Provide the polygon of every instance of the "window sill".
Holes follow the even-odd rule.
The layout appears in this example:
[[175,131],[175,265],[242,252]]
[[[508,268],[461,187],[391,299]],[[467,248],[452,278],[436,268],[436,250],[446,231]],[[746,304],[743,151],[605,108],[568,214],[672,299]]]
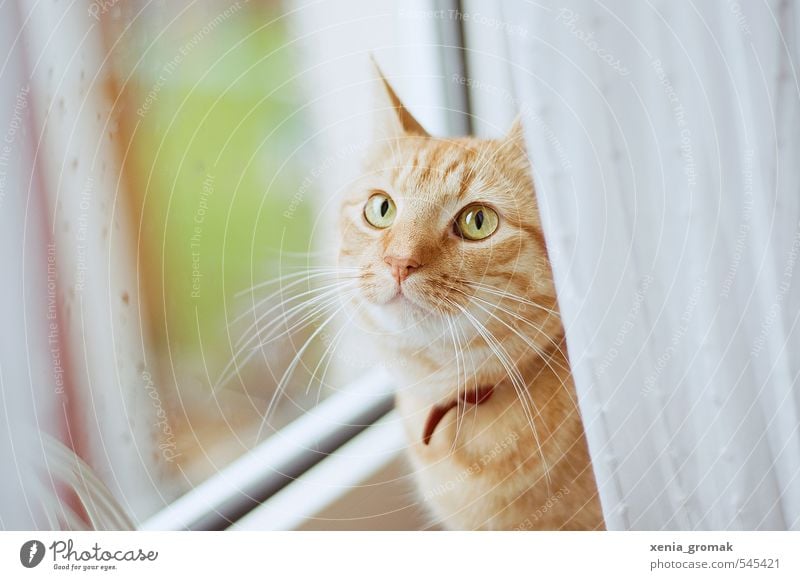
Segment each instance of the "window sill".
[[[369,372],[348,388],[327,398],[314,408],[237,460],[141,524],[139,530],[218,530],[228,528],[282,490],[294,482],[304,474],[366,430],[391,409],[393,394],[390,378],[382,371]],[[396,436],[385,423],[378,433],[383,433],[387,444],[394,440],[390,436]]]
[[393,477],[387,482],[385,477],[375,477],[389,466],[400,459],[400,455],[405,446],[405,438],[400,419],[396,412],[391,412],[373,426],[361,433],[326,459],[308,471],[300,478],[283,489],[228,529],[235,530],[294,530],[310,526],[337,529],[341,527],[360,529],[371,529],[382,528],[382,521],[393,509],[378,498],[379,507],[373,507],[365,514],[354,504],[351,509],[340,510],[347,514],[344,520],[324,515],[341,502],[363,505],[363,500],[376,494],[386,495],[387,488],[405,484],[401,478]]

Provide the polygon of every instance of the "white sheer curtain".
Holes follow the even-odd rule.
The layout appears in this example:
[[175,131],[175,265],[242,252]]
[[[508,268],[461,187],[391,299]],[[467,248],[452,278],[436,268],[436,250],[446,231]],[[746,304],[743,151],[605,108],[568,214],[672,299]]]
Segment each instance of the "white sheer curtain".
[[[142,377],[147,353],[145,324],[140,320],[131,235],[124,218],[125,199],[114,140],[117,123],[110,118],[112,108],[100,29],[87,0],[63,4],[28,3],[21,1],[0,3],[0,45],[5,59],[0,68],[0,254],[0,452],[4,476],[0,482],[0,529],[54,529],[89,525],[112,529],[131,526],[126,517],[114,518],[122,509],[141,520],[162,503],[155,433],[159,419]],[[109,486],[121,508],[113,509],[92,501]],[[98,486],[76,456],[83,457],[103,482]],[[89,523],[77,516],[79,503],[89,515]],[[54,442],[66,444],[76,455]]]
[[503,6],[516,101],[523,112],[579,397],[609,529],[800,529],[800,329],[800,284],[794,275],[800,268],[800,82],[798,78],[798,31],[800,8],[793,2],[574,1],[562,2],[507,0]]
[[4,473],[0,480],[0,530],[46,528],[47,522],[38,500],[42,485],[34,466],[44,464],[44,450],[38,434],[39,430],[58,431],[59,423],[52,394],[57,387],[52,376],[47,314],[48,283],[53,281],[47,272],[47,238],[41,215],[44,203],[33,163],[34,149],[27,140],[31,123],[29,87],[20,54],[22,47],[16,38],[17,11],[14,3],[0,3],[0,53],[7,55],[0,72],[3,83],[0,87],[0,265],[3,271],[0,286],[0,433],[0,462]]

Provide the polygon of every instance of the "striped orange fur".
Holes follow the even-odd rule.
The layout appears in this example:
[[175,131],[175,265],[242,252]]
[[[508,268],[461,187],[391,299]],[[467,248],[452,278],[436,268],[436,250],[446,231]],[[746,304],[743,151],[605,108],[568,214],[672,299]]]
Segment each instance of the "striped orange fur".
[[[520,123],[516,122],[505,138],[490,141],[474,138],[442,139],[427,135],[381,76],[382,100],[376,120],[375,141],[361,173],[344,196],[341,206],[340,266],[360,269],[357,314],[390,358],[401,358],[397,407],[403,419],[420,499],[427,505],[435,523],[447,529],[601,529],[604,525],[569,366],[554,286]],[[497,230],[484,240],[469,241],[453,225],[461,210],[473,203],[489,207],[500,217]],[[365,219],[365,203],[376,191],[392,199],[397,210],[391,225],[380,230]],[[429,445],[423,441],[423,431],[436,405],[447,405],[431,434]],[[463,394],[491,388],[491,397],[471,405]]]

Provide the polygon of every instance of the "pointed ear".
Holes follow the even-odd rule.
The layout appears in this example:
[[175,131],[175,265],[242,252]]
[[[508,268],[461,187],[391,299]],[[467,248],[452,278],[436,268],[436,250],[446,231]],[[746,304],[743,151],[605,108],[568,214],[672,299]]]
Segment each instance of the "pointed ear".
[[516,146],[524,151],[525,149],[525,137],[521,114],[517,114],[509,130],[504,139],[507,144]]
[[518,114],[514,120],[511,127],[508,132],[501,140],[501,148],[505,155],[511,158],[518,158],[521,162],[523,159],[526,164],[529,162],[527,153],[523,123],[521,114]]
[[370,57],[374,74],[378,86],[376,91],[373,118],[374,129],[373,135],[376,140],[394,139],[406,135],[427,136],[429,135],[404,106],[383,74],[374,57]]

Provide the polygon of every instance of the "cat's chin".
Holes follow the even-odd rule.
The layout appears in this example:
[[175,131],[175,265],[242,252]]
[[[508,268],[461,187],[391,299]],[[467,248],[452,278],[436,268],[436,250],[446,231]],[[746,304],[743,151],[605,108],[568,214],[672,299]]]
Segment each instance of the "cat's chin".
[[410,313],[415,314],[433,314],[434,310],[426,301],[418,296],[419,289],[411,287],[408,285],[402,286],[395,284],[387,284],[378,290],[374,290],[368,295],[364,295],[364,299],[376,308],[383,308],[393,312],[406,314]]
[[412,296],[406,293],[399,292],[383,304],[376,305],[376,308],[383,308],[392,313],[406,316],[432,316],[435,314],[429,305],[419,301]]
[[363,303],[370,319],[377,323],[381,330],[394,334],[398,333],[402,334],[413,330],[415,335],[426,331],[429,324],[434,324],[436,329],[441,328],[440,314],[431,306],[414,298],[406,293],[398,293],[381,301],[371,300],[364,298]]

